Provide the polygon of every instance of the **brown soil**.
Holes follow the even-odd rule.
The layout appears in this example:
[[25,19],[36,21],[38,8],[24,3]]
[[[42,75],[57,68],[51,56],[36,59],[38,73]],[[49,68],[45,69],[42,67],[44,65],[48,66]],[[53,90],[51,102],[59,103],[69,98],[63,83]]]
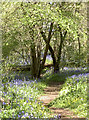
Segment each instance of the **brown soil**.
[[[58,83],[53,83],[49,84],[49,86],[48,87],[44,89],[44,95],[38,98],[41,102],[42,101],[44,105],[48,107],[47,104],[48,106],[48,102],[49,103],[59,96],[60,95],[58,95],[63,83],[57,82]],[[52,115],[57,115],[61,114],[61,118],[78,118],[76,115],[75,116],[73,112],[68,110],[68,109],[61,108],[49,107],[49,109],[53,112]]]

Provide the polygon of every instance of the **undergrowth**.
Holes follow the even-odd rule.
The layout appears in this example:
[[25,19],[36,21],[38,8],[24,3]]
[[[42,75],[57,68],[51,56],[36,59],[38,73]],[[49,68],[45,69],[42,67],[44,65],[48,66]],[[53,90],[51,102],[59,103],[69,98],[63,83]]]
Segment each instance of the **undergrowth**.
[[[82,74],[77,74],[76,76],[76,74],[68,76],[68,74],[67,74],[65,82],[63,85],[63,86],[60,92],[59,93],[59,97],[57,98],[53,101],[49,103],[49,107],[50,106],[58,108],[68,108],[73,111],[74,111],[75,114],[80,117],[87,117],[87,81],[89,78],[89,73],[80,73]],[[58,78],[59,75],[57,75],[56,74],[55,79],[58,79],[59,81],[60,77]],[[64,76],[63,79],[64,81]]]
[[[5,100],[2,104],[1,102],[2,107],[0,111],[0,118],[17,118],[15,119],[22,118],[49,118],[54,117],[50,115],[51,111],[47,108],[42,105],[44,104],[36,99],[43,94],[43,89],[51,82],[60,82],[64,83],[60,92],[59,93],[59,98],[55,99],[54,101],[50,102],[49,106],[55,107],[58,108],[68,108],[73,111],[80,117],[86,117],[87,115],[87,79],[89,79],[89,75],[88,71],[87,73],[83,71],[79,70],[69,70],[69,69],[62,71],[59,72],[61,73],[57,73],[53,74],[52,71],[53,70],[47,69],[44,75],[43,74],[43,79],[35,80],[31,80],[29,76],[28,78],[28,74],[27,72],[25,77],[25,73],[23,74],[20,73],[17,74],[17,72],[13,78],[13,75],[10,75],[10,77],[3,75],[5,77],[2,77],[2,96]],[[7,105],[7,101],[9,100],[9,102]],[[19,75],[19,74],[20,74],[20,78]]]
[[[11,80],[11,82],[3,82],[2,85],[3,90],[2,95],[2,99],[3,97],[5,101],[2,104],[2,109],[0,111],[0,118],[13,118],[11,119],[16,118],[16,119],[21,118],[46,118],[53,117],[49,114],[51,113],[50,110],[43,106],[43,103],[37,100],[37,97],[42,94],[42,90],[47,86],[39,80],[37,81],[36,79],[35,81],[33,80],[25,81],[18,79],[15,80]],[[6,102],[9,101],[9,103]]]

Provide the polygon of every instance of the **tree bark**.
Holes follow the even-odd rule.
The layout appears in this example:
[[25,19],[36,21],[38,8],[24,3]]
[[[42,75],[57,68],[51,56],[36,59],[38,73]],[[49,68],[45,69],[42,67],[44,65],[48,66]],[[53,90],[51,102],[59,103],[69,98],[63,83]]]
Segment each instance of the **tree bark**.
[[41,49],[39,44],[37,47],[37,76],[38,76],[40,68],[40,64],[41,56]]
[[[55,69],[56,61],[56,60],[53,48],[50,46],[50,43],[49,46],[49,50],[53,61],[53,65]],[[44,32],[42,31],[41,30],[41,34],[46,44],[47,44],[47,39]]]
[[78,68],[80,65],[80,50],[81,46],[79,36],[79,32],[78,34],[78,43],[79,55],[78,64]]
[[40,68],[39,72],[38,77],[40,77],[41,72],[44,67],[44,66],[46,59],[47,54],[49,47],[49,45],[52,35],[51,35],[53,27],[53,23],[51,23],[50,26],[50,28],[47,40],[46,46],[44,54],[41,65],[40,64]]
[[36,56],[35,45],[33,43],[31,46],[31,52],[32,62],[31,67],[32,77],[36,78],[37,74],[37,61]]
[[63,32],[65,33],[63,34],[59,25],[60,37],[60,43],[58,52],[56,65],[54,69],[54,72],[57,72],[55,73],[59,72],[60,69],[59,68],[61,57],[62,49],[63,43],[65,39],[67,32],[68,31]]
[[[65,34],[62,34],[61,29],[59,26],[60,35],[60,39],[61,39],[58,53],[57,60],[56,59],[55,54],[54,56],[54,51],[50,45],[49,43],[49,50],[51,54],[51,56],[53,60],[54,72],[58,72],[59,71],[59,67],[61,56],[62,46],[66,36],[67,32],[66,30],[64,33]],[[44,32],[42,31],[41,30],[41,34],[47,46],[47,39]]]

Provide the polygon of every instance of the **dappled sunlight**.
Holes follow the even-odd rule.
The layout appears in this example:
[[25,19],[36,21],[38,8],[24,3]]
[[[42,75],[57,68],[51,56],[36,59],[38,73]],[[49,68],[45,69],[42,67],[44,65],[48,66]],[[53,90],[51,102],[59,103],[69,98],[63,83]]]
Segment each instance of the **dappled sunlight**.
[[88,102],[87,91],[88,87],[87,87],[89,75],[89,55],[87,51],[89,51],[89,42],[87,38],[87,19],[85,19],[87,16],[88,4],[80,2],[79,3],[75,2],[52,2],[54,1],[48,2],[30,2],[27,0],[24,2],[2,2],[1,7],[3,12],[1,12],[2,20],[0,21],[1,25],[1,37],[0,46],[1,44],[0,51],[0,78],[1,76],[0,83],[0,119],[33,119],[54,119],[52,120],[63,118],[67,119],[68,118],[83,118],[87,117],[87,100]]
[[[89,73],[81,73],[83,74],[75,75],[77,74],[68,77],[67,76],[66,81],[63,86],[59,93],[59,98],[58,98],[53,101],[49,103],[49,107],[50,106],[58,108],[68,108],[73,111],[76,112],[74,113],[80,117],[86,117],[87,115],[87,81],[89,77]],[[79,106],[81,106],[81,112],[79,107]],[[83,116],[82,114],[83,112]]]

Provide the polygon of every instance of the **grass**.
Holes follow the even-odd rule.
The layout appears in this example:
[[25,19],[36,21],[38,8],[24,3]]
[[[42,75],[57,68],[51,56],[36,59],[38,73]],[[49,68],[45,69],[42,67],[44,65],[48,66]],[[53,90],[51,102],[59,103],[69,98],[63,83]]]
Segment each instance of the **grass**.
[[[43,94],[43,91],[42,90],[46,87],[45,83],[44,83],[39,80],[35,80],[25,81],[18,79],[14,80],[11,80],[11,82],[7,82],[2,84],[3,90],[2,96],[5,100],[2,105],[2,109],[0,111],[0,118],[18,118],[16,119],[21,118],[44,118],[53,117],[49,114],[52,113],[47,108],[43,106],[42,102],[38,101],[37,98],[39,95]],[[10,104],[8,105],[6,104],[7,102],[8,99],[10,102]]]
[[[2,90],[3,88],[2,96],[5,100],[6,101],[2,103],[2,108],[0,111],[0,118],[17,118],[15,119],[22,118],[49,118],[54,117],[50,115],[51,111],[47,108],[42,105],[44,104],[36,99],[43,94],[43,89],[48,86],[49,83],[52,82],[62,82],[64,83],[60,92],[59,93],[59,98],[56,99],[49,104],[49,106],[52,106],[58,108],[68,108],[73,111],[80,117],[86,117],[87,115],[87,90],[86,92],[87,86],[87,78],[89,78],[89,73],[84,69],[81,70],[65,68],[62,72],[61,70],[60,73],[54,74],[53,75],[52,70],[48,69],[46,71],[44,75],[43,74],[43,79],[35,80],[31,80],[29,76],[29,72],[23,73],[14,73],[14,75],[10,74],[10,76],[4,76],[3,79]],[[8,106],[6,103],[8,99],[10,102],[10,104]],[[24,78],[24,79],[21,78],[25,77]]]
[[[87,81],[89,78],[89,73],[86,73],[82,71],[84,73],[79,73],[75,74],[73,74],[77,72],[75,71],[72,72],[72,77],[71,74],[70,75],[68,70],[66,73],[67,73],[65,82],[62,87],[61,91],[59,93],[59,97],[53,101],[49,103],[49,107],[50,106],[58,108],[68,108],[73,111],[74,111],[74,113],[80,117],[87,117]],[[58,80],[60,80],[60,77],[58,78],[59,75],[56,75],[54,78]],[[63,76],[63,82],[64,80],[65,76],[64,78]],[[61,80],[62,82],[62,77]]]

